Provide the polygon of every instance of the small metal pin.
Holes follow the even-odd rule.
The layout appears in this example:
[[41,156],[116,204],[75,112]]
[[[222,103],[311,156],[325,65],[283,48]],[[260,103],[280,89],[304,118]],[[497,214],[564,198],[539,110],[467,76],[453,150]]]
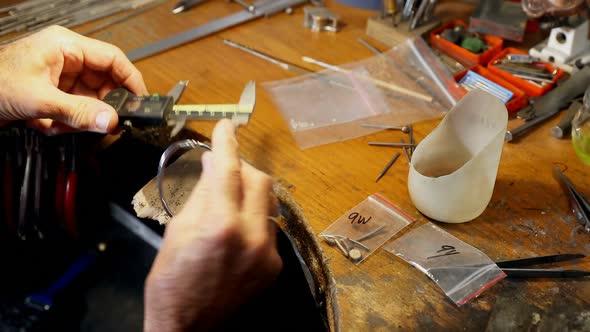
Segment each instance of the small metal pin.
[[413,127],[411,124],[409,127],[409,138],[410,142],[409,143],[411,144],[410,151],[410,155],[412,155],[415,149],[415,144],[413,132]]
[[[410,155],[409,157],[408,149],[407,147],[403,147],[402,149],[403,151],[408,164],[412,163],[411,162]],[[405,143],[404,139],[403,138],[401,139],[400,140],[401,143]]]
[[398,130],[403,132],[404,133],[409,133],[410,131],[410,126],[391,126],[387,125],[371,124],[361,124],[362,127],[369,128],[385,129],[390,130]]
[[387,172],[399,157],[400,155],[400,154],[398,151],[386,165],[376,179],[375,182],[378,182]]
[[345,246],[344,241],[343,241],[340,239],[335,239],[336,245],[347,258],[349,255],[349,251],[347,247]]
[[411,148],[413,145],[409,143],[388,142],[368,142],[368,145],[375,146],[379,146],[398,147],[406,147]]
[[360,242],[361,242],[372,237],[380,231],[385,228],[385,224],[383,224],[372,231],[354,240]]

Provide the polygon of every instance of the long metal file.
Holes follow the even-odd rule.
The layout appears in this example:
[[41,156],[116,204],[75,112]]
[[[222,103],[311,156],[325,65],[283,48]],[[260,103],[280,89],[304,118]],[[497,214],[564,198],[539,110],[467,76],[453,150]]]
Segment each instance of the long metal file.
[[253,20],[262,16],[268,16],[279,12],[291,7],[300,5],[310,0],[268,0],[254,4],[254,10],[245,10],[210,22],[205,24],[179,33],[130,51],[125,55],[133,62],[162,52],[198,39],[248,21]]

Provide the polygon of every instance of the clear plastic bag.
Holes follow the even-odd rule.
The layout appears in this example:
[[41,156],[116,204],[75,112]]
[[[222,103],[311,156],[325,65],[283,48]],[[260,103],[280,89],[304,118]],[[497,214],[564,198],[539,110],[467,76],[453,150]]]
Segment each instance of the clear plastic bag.
[[450,73],[421,38],[407,40],[409,41],[382,54],[360,61],[338,66],[345,72],[326,70],[311,74],[284,80],[263,83],[263,86],[273,99],[299,146],[303,149],[354,138],[373,133],[376,129],[360,127],[361,123],[398,126],[441,117],[463,96],[464,92],[457,84]]
[[381,92],[374,85],[358,79],[357,75],[365,75],[363,67],[358,67],[349,73],[325,71],[315,74],[302,76],[276,82],[269,82],[263,84],[273,98],[300,148],[304,149],[316,146],[358,137],[378,131],[376,129],[364,128],[359,125],[364,119],[388,113],[388,107]]
[[477,249],[458,239],[431,223],[429,223],[418,227],[392,242],[385,245],[384,249],[403,259],[430,277],[456,305],[460,306],[475,298],[488,288],[507,275],[487,256]]
[[342,253],[346,257],[354,263],[358,265],[363,261],[388,240],[402,229],[411,223],[414,219],[398,207],[388,201],[379,194],[373,194],[353,208],[344,214],[327,228],[319,235],[329,244],[338,248]]

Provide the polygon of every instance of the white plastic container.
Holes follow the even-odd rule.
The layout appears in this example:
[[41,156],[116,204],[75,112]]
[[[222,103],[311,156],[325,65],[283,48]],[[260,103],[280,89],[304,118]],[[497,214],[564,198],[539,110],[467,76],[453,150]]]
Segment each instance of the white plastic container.
[[495,97],[481,90],[473,90],[466,95],[445,117],[441,122],[417,147],[412,157],[408,181],[409,193],[414,204],[421,213],[435,220],[450,223],[461,223],[475,219],[484,211],[492,196],[504,142],[504,137],[507,126],[508,114],[505,105]]

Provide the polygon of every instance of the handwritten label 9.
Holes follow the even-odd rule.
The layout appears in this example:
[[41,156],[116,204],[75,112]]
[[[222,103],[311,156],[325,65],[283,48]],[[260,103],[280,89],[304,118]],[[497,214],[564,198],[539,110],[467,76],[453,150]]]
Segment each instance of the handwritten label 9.
[[454,246],[446,245],[442,245],[441,248],[441,250],[438,250],[437,253],[443,253],[441,254],[428,257],[426,258],[428,259],[435,258],[444,256],[448,256],[453,255],[461,253],[457,251],[456,250]]
[[366,224],[373,218],[370,216],[367,218],[361,215],[357,212],[351,212],[353,213],[349,214],[348,219],[350,220],[351,224],[354,224],[355,222],[358,224]]

